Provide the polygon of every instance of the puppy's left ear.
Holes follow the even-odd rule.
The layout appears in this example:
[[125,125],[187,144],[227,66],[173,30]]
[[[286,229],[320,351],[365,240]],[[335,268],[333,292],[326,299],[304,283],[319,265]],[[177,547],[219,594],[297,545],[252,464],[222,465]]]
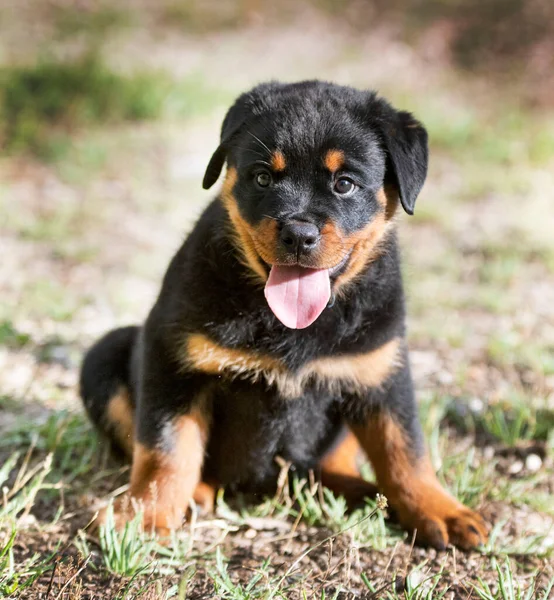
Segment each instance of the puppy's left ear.
[[409,214],[413,214],[416,200],[422,188],[426,178],[428,166],[428,136],[427,132],[421,123],[415,119],[411,113],[404,111],[398,111],[388,106],[387,114],[381,122],[381,131],[387,154],[387,169],[386,178],[397,187],[404,210]]

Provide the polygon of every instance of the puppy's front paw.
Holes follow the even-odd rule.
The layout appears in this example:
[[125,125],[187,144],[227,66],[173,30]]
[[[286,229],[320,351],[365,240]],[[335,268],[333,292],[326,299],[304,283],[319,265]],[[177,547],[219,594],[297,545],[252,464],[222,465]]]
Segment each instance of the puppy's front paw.
[[467,508],[441,488],[431,486],[420,490],[421,494],[415,503],[411,497],[411,502],[399,500],[396,507],[401,523],[411,531],[416,531],[416,542],[444,550],[449,543],[466,551],[485,543],[488,537],[488,526],[479,514]]
[[161,537],[166,537],[170,535],[172,531],[177,529],[181,526],[183,518],[176,514],[174,510],[164,509],[164,507],[155,505],[145,506],[145,504],[127,495],[124,495],[116,500],[113,504],[100,510],[91,528],[93,530],[98,530],[100,526],[109,527],[113,527],[118,531],[123,531],[128,523],[136,519],[139,514],[141,515],[141,526],[144,531],[150,533],[154,533]]

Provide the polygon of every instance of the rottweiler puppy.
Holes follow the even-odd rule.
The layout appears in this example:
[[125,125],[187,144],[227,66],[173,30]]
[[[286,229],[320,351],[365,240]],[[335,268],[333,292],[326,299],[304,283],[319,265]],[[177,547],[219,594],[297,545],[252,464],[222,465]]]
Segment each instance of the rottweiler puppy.
[[202,186],[211,188],[227,165],[222,191],[208,207],[169,265],[157,300],[143,326],[121,328],[107,334],[86,354],[81,377],[81,394],[91,419],[132,461],[130,492],[115,508],[119,523],[128,518],[129,498],[142,503],[144,524],[163,534],[180,526],[192,499],[209,510],[217,487],[271,493],[280,470],[275,458],[282,457],[300,474],[316,470],[325,484],[352,502],[375,494],[375,488],[360,477],[355,460],[360,446],[373,466],[378,485],[404,527],[417,533],[417,541],[443,550],[449,543],[468,549],[486,541],[487,527],[479,515],[463,506],[440,485],[426,452],[415,404],[405,336],[405,309],[395,223],[400,206],[410,215],[426,177],[428,158],[427,131],[410,113],[396,110],[376,93],[314,80],[290,84],[266,83],[238,97],[222,124],[221,142],[208,164]]

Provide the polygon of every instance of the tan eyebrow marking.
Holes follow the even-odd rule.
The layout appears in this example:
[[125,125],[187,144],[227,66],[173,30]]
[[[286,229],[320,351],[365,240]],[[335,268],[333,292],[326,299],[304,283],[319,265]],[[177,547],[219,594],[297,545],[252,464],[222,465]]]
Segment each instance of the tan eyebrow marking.
[[343,166],[344,162],[344,155],[343,151],[336,149],[330,149],[326,154],[324,160],[324,165],[331,173],[335,173],[337,171]]
[[279,172],[284,170],[286,166],[286,161],[284,155],[279,149],[273,152],[271,159],[271,166],[273,170]]

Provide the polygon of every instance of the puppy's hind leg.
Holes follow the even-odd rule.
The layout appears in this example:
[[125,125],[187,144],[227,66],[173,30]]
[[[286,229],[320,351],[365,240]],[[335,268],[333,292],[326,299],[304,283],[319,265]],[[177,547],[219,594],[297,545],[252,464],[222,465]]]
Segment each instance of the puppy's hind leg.
[[130,367],[132,351],[139,332],[139,327],[131,326],[113,330],[100,339],[87,353],[82,366],[80,378],[80,391],[86,411],[97,429],[109,439],[113,447],[130,458],[133,451],[133,429],[134,400],[130,385]]
[[323,485],[335,493],[344,496],[351,509],[363,503],[364,498],[375,498],[377,491],[376,486],[362,478],[359,471],[357,460],[362,451],[359,443],[353,433],[345,429],[338,440],[324,456],[320,463],[320,478]]

